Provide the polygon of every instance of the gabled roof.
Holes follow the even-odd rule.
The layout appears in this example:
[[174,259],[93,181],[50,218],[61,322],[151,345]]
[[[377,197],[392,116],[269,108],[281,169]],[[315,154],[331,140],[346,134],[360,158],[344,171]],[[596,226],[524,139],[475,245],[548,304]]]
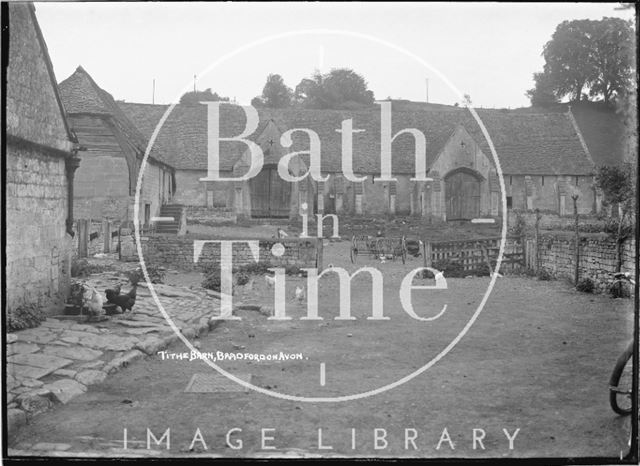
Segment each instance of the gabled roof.
[[[562,113],[532,114],[498,110],[478,110],[478,114],[489,132],[497,151],[503,172],[507,174],[541,175],[545,174],[584,175],[593,173],[593,165],[581,145],[569,115]],[[321,142],[321,167],[324,172],[342,172],[341,134],[337,132],[343,120],[352,119],[354,129],[365,129],[364,133],[353,133],[354,173],[380,173],[380,112],[375,110],[343,111],[336,110],[258,109],[261,124],[271,119],[281,129],[307,128],[317,132]],[[163,153],[171,154],[170,164],[179,169],[207,170],[207,111],[204,105],[185,105],[177,104],[160,131],[156,143]],[[394,134],[405,128],[416,128],[424,133],[427,141],[427,166],[431,165],[459,124],[464,127],[487,155],[491,153],[480,128],[467,109],[449,109],[442,111],[392,111],[392,130]],[[120,107],[148,138],[169,106],[119,103]],[[407,133],[397,137],[392,146],[392,166],[394,173],[414,173],[414,138]],[[243,110],[237,105],[221,105],[220,137],[238,136],[245,128],[246,120]],[[245,144],[221,142],[221,170],[230,170],[246,148]],[[308,150],[309,142],[306,133],[294,133],[292,146],[286,152]],[[257,130],[249,138],[254,139],[260,134]]]
[[543,107],[532,107],[519,109],[515,112],[524,113],[571,113],[574,117],[580,131],[594,161],[597,166],[606,165],[618,165],[624,161],[625,145],[628,136],[622,116],[611,107],[599,102],[582,101],[571,103],[560,103]]
[[[7,113],[15,112],[16,118],[9,118],[7,130],[8,135],[20,137],[42,145],[54,147],[64,152],[72,150],[73,144],[78,141],[69,127],[46,43],[37,19],[33,3],[17,3],[8,4],[11,27],[9,28],[10,36],[9,59],[7,87]],[[36,92],[46,97],[47,90],[39,88],[34,89],[34,83],[38,82],[39,62],[44,64],[45,79],[50,83],[50,91],[60,117],[60,128],[64,134],[61,141],[53,132],[53,121],[40,121],[49,117],[46,112],[37,112],[33,115],[33,109],[24,108],[24,103],[33,103],[32,93]],[[47,140],[42,139],[46,126],[49,132]],[[39,47],[32,47],[33,41],[37,41]],[[21,78],[25,75],[31,77],[25,81]],[[32,126],[29,130],[24,126]],[[27,120],[30,124],[23,125]],[[26,112],[31,114],[25,117]],[[53,142],[52,137],[58,141]],[[36,137],[37,132],[40,137]]]
[[[64,105],[69,115],[96,115],[108,118],[114,123],[140,155],[144,154],[149,140],[126,115],[116,103],[111,94],[99,87],[90,75],[80,65],[73,74],[59,84],[60,92]],[[164,154],[159,147],[154,147],[150,154],[152,158],[169,165]]]

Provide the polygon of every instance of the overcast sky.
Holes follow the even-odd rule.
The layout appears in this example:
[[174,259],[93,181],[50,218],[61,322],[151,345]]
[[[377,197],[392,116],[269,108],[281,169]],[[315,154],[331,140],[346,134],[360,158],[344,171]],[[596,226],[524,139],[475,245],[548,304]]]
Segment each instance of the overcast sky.
[[462,92],[470,95],[475,106],[510,108],[529,105],[524,92],[533,86],[532,74],[543,67],[542,48],[560,22],[573,19],[599,19],[605,16],[633,17],[631,11],[615,11],[617,4],[578,3],[554,4],[456,4],[374,3],[329,4],[307,3],[289,4],[204,3],[37,3],[36,12],[47,43],[58,81],[65,79],[81,64],[100,85],[117,99],[151,104],[154,78],[156,103],[169,103],[178,99],[185,87],[192,87],[195,74],[198,90],[207,88],[246,104],[261,92],[268,73],[279,73],[291,88],[318,69],[325,72],[335,67],[350,67],[363,75],[379,100],[388,97],[425,101],[427,92],[425,79],[429,77],[429,102],[453,104],[458,98],[435,73],[397,50],[365,39],[333,34],[311,34],[278,39],[241,52],[208,73],[202,74],[216,60],[253,41],[288,31],[322,29],[349,31],[373,36],[417,55],[441,73]]

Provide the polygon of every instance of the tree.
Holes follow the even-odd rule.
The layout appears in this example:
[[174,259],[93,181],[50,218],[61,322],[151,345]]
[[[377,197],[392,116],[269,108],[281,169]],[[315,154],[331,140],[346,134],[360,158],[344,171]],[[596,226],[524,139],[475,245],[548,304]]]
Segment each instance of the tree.
[[297,103],[306,108],[329,109],[354,109],[369,106],[374,103],[374,94],[368,87],[366,80],[353,70],[346,68],[337,68],[323,75],[316,71],[312,77],[303,79],[295,88],[295,98]]
[[181,104],[195,105],[203,101],[223,101],[228,102],[230,99],[227,97],[223,97],[214,92],[213,94],[210,88],[209,88],[203,91],[191,91],[186,93],[181,96],[180,101]]
[[632,77],[632,67],[629,50],[634,48],[634,34],[631,21],[606,17],[601,20],[582,20],[564,21],[558,25],[550,41],[544,46],[543,55],[545,63],[542,73],[534,74],[535,87],[526,93],[534,104],[550,103],[568,96],[571,101],[579,101],[584,98],[601,98],[607,104],[628,85]]
[[530,99],[532,106],[547,106],[558,102],[558,99],[554,91],[553,85],[547,74],[539,72],[534,74],[534,79],[535,87],[527,91],[525,95]]
[[612,97],[627,88],[632,76],[635,47],[633,32],[630,23],[619,18],[604,18],[595,24],[591,60],[596,70],[596,74],[591,84],[590,96],[602,96],[605,103],[609,103]]
[[[268,77],[260,98],[263,106],[273,108],[283,108],[288,107],[292,104],[293,93],[291,89],[287,86],[285,84],[282,77],[277,74],[270,74]],[[252,106],[254,101],[252,99]]]
[[620,271],[622,263],[622,247],[625,240],[633,231],[633,222],[629,221],[632,214],[635,193],[633,185],[633,178],[630,172],[626,167],[610,166],[601,166],[596,176],[596,186],[602,191],[605,203],[618,208],[619,213],[619,218],[610,225],[607,229],[615,237],[617,245],[616,254],[617,271]]

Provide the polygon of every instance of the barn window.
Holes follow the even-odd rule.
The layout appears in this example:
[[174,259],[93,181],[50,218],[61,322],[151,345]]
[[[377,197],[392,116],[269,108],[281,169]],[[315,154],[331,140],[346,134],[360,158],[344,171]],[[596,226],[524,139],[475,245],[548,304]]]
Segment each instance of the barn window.
[[506,198],[507,204],[507,208],[512,208],[512,196],[507,196]]
[[511,175],[509,179],[509,184],[512,185],[513,178]]

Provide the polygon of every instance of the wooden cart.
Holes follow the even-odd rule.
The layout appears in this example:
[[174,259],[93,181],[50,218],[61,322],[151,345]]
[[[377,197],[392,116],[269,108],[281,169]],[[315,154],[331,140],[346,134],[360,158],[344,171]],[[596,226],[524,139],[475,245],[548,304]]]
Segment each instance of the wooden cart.
[[351,262],[355,264],[358,256],[369,256],[376,259],[381,259],[381,258],[394,260],[398,257],[402,258],[402,263],[406,264],[407,250],[406,241],[404,236],[395,238],[375,237],[364,235],[353,235],[350,254]]

